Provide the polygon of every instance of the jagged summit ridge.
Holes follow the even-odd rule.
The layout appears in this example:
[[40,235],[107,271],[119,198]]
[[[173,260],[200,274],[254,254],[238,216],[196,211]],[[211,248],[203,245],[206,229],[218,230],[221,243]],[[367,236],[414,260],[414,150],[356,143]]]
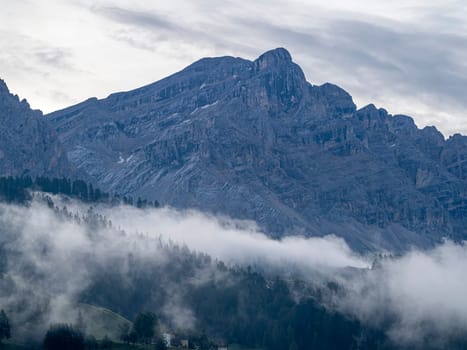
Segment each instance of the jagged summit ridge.
[[299,233],[308,235],[337,234],[359,249],[387,248],[401,249],[410,245],[428,245],[443,237],[467,237],[467,193],[464,168],[465,147],[460,142],[446,141],[436,129],[418,129],[410,117],[390,115],[386,110],[370,105],[357,110],[350,94],[333,84],[313,85],[307,82],[302,71],[285,49],[279,48],[265,53],[253,61],[233,57],[205,58],[162,80],[135,90],[114,94],[103,100],[92,99],[47,116],[47,120],[54,126],[67,150],[70,161],[91,176],[104,190],[154,199],[181,208],[194,208],[229,215],[236,218],[254,220],[272,235]]
[[6,93],[9,93],[9,90],[7,86],[5,81],[4,80],[0,78],[0,94],[2,95]]
[[[2,102],[4,108],[7,106],[18,105],[25,109],[26,110],[30,110],[30,106],[26,99],[22,99],[21,101],[18,95],[13,95],[10,91],[6,83],[3,79],[0,78],[0,98]],[[42,115],[42,112],[38,110],[34,110],[35,114]]]
[[21,176],[26,175],[35,176],[39,175],[58,176],[70,176],[74,173],[68,161],[64,150],[60,144],[56,133],[51,126],[46,123],[41,111],[32,110],[25,99],[20,101],[19,96],[11,94],[5,82],[0,79],[0,172],[1,176]]

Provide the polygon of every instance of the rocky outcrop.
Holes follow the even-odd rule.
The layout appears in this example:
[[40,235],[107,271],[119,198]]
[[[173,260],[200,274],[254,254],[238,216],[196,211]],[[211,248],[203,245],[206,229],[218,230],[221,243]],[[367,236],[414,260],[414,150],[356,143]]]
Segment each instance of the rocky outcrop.
[[444,147],[440,150],[440,157],[443,164],[447,169],[451,173],[461,180],[467,181],[467,136],[463,136],[459,134],[455,134],[449,138],[446,142]]
[[25,175],[34,176],[38,175],[59,176],[69,176],[73,173],[72,168],[67,159],[66,154],[59,141],[55,130],[49,125],[45,121],[41,111],[32,110],[26,100],[19,100],[18,96],[12,95],[9,91],[4,81],[0,79],[0,176],[21,176]]
[[398,250],[414,245],[427,246],[444,237],[459,239],[467,236],[466,207],[465,137],[456,136],[447,140],[433,127],[418,129],[411,118],[406,116],[393,116],[383,109],[370,105],[358,110],[347,92],[332,84],[316,86],[307,82],[302,71],[284,48],[263,53],[255,62],[231,57],[201,59],[180,72],[158,82],[132,91],[113,94],[102,100],[92,99],[47,116],[66,148],[69,160],[96,180],[103,189],[135,196],[142,196],[181,208],[193,207],[242,219],[254,220],[274,237],[289,234],[321,235],[332,233],[342,236],[354,247],[362,250],[384,248]]

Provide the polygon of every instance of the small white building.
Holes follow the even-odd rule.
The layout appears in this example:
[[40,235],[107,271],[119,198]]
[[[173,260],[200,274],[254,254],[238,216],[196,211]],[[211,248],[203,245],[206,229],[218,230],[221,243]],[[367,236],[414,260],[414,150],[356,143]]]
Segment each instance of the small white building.
[[173,335],[169,333],[164,333],[163,332],[162,337],[164,341],[166,346],[168,347],[172,347],[172,343]]
[[180,340],[181,347],[184,348],[188,348],[189,346],[189,341],[187,339],[184,339]]

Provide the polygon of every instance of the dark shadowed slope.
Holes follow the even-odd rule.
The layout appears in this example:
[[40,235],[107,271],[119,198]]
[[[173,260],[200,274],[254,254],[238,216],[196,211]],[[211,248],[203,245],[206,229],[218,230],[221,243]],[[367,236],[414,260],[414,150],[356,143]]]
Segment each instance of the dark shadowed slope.
[[443,236],[459,238],[467,236],[467,156],[466,137],[457,135],[446,141],[433,126],[419,130],[410,117],[389,115],[386,111],[370,105],[358,110],[347,92],[332,84],[315,86],[307,82],[302,71],[285,49],[276,49],[265,53],[253,61],[230,57],[201,59],[180,72],[158,82],[132,91],[113,94],[102,100],[92,99],[51,114],[47,118],[57,131],[72,163],[89,174],[104,190],[158,199],[161,203],[183,208],[191,207],[255,221],[273,235],[302,233],[308,235],[338,234],[358,249],[390,248],[398,250],[413,245],[427,246]]

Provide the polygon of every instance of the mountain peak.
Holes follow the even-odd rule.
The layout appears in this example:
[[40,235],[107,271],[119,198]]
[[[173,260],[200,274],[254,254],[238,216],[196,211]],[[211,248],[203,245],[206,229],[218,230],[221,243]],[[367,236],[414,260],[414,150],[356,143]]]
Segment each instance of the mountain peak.
[[260,69],[267,68],[265,67],[280,65],[290,63],[292,62],[292,58],[289,52],[284,48],[275,48],[277,49],[270,50],[264,53],[255,60],[258,65]]
[[[0,98],[2,98],[4,104],[8,102],[4,102],[6,101],[11,101],[9,102],[7,103],[12,103],[14,105],[18,104],[26,109],[30,109],[30,106],[26,99],[24,99],[20,100],[19,96],[15,94],[11,93],[6,83],[3,79],[0,79]],[[34,111],[36,113],[40,111]]]
[[15,95],[10,92],[5,81],[0,78],[0,174],[3,176],[45,175],[50,176],[71,176],[72,172],[72,168],[69,164],[64,151],[59,142],[56,134],[52,127],[43,119],[40,111],[32,110],[25,99],[21,100]]
[[285,107],[287,111],[291,107],[297,106],[306,92],[306,88],[307,84],[305,76],[301,68],[293,62],[290,54],[285,48],[278,48],[265,52],[254,61],[255,71],[258,75],[259,80],[263,90],[258,90],[260,95],[268,96],[269,102],[262,101],[268,105],[268,109],[272,111],[273,104],[270,102],[274,100],[280,102],[280,108]]
[[8,87],[6,83],[3,79],[0,78],[0,95],[6,94],[10,94]]
[[231,57],[203,58],[178,73],[140,89],[114,95],[107,99],[57,112],[47,118],[57,131],[73,164],[86,173],[105,191],[158,200],[168,205],[184,209],[192,208],[242,219],[255,220],[261,228],[275,236],[292,233],[324,235],[339,232],[356,249],[404,249],[410,245],[426,246],[444,236],[465,239],[467,235],[467,199],[464,194],[466,174],[464,164],[465,146],[454,144],[454,140],[448,144],[433,132],[421,132],[409,117],[391,116],[384,110],[371,105],[358,111],[349,94],[334,84],[311,85],[286,49],[278,48],[264,53],[254,61]]

